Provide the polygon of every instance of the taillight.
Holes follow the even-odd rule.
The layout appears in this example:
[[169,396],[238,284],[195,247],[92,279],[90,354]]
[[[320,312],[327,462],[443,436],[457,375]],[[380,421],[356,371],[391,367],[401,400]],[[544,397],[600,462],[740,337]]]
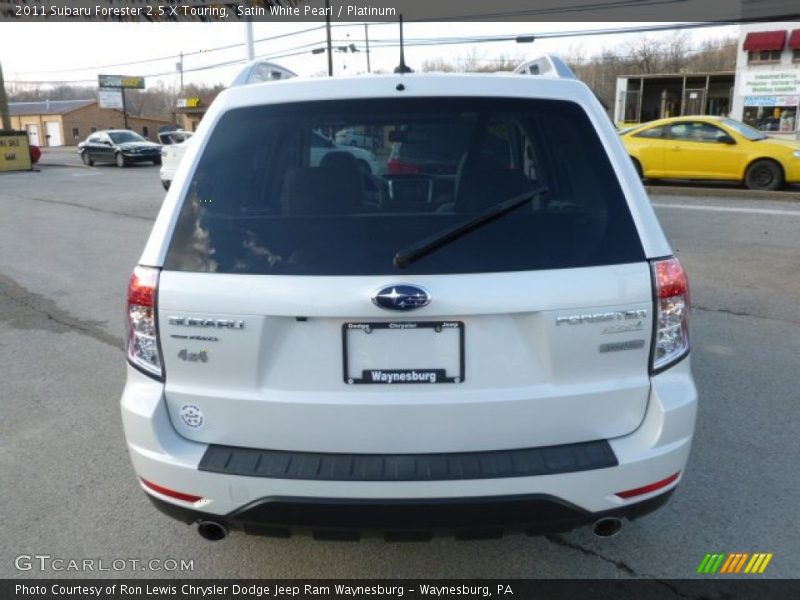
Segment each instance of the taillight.
[[419,174],[419,169],[416,165],[397,159],[389,159],[387,162],[387,170],[388,174]]
[[670,366],[685,356],[690,348],[688,325],[689,309],[689,288],[686,274],[677,258],[670,258],[652,261],[652,268],[655,302],[655,323],[651,367],[651,372],[658,372]]
[[147,373],[160,378],[163,374],[158,341],[157,319],[155,309],[155,302],[159,273],[158,269],[147,267],[137,266],[130,279],[128,291],[127,312],[128,329],[127,352],[128,360],[135,366]]
[[617,496],[621,498],[626,499],[645,494],[658,490],[669,485],[678,479],[680,472],[678,472],[662,480],[637,488],[616,493]]
[[202,499],[202,496],[198,496],[177,491],[158,485],[143,478],[139,478],[144,486],[158,493],[180,500],[191,503],[195,503]]

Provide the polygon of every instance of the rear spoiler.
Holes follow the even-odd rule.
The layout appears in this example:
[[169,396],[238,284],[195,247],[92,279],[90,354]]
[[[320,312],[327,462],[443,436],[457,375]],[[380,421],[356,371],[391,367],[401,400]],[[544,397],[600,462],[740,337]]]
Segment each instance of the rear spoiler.
[[297,77],[297,74],[288,69],[277,64],[263,60],[256,60],[248,63],[235,78],[231,85],[232,87],[257,83],[281,80]]

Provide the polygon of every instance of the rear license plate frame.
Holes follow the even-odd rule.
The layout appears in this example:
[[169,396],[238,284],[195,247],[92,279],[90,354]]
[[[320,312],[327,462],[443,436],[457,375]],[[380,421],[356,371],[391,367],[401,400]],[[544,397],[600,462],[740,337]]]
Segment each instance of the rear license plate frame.
[[[342,349],[343,381],[349,385],[360,385],[430,384],[461,383],[465,382],[465,327],[463,321],[391,321],[369,322],[361,321],[342,323]],[[376,381],[363,369],[361,377],[351,377],[349,370],[348,357],[348,333],[353,331],[388,330],[395,330],[399,332],[409,329],[432,329],[440,331],[445,328],[458,330],[458,356],[460,373],[447,375],[446,369],[440,368],[377,369],[373,370],[388,374],[397,374],[393,381]],[[404,373],[407,377],[399,377]],[[432,379],[429,374],[435,375]],[[418,377],[414,378],[414,372]]]

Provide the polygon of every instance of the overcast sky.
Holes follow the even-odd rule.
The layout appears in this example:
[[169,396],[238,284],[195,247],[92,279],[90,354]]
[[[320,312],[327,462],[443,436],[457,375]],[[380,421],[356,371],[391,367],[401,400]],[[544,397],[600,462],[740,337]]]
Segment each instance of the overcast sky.
[[[96,82],[98,74],[149,75],[169,73],[161,77],[147,77],[148,88],[161,81],[169,85],[177,85],[176,63],[179,52],[195,53],[184,58],[185,82],[229,84],[241,66],[235,65],[195,71],[190,70],[233,61],[245,61],[244,45],[222,51],[213,48],[244,43],[246,25],[238,23],[0,23],[0,59],[7,82],[45,80]],[[462,45],[407,46],[406,61],[412,68],[430,57],[456,61],[473,55],[485,61],[504,55],[513,58],[532,57],[543,52],[563,54],[580,47],[587,56],[606,48],[621,52],[624,44],[641,34],[616,34],[539,40],[532,44],[519,44],[513,41]],[[322,23],[261,23],[253,23],[255,40],[316,29],[258,43],[254,47],[257,56],[291,55],[274,60],[302,75],[313,75],[327,70],[326,54],[312,54],[312,49],[324,47],[325,33]],[[422,38],[532,34],[646,25],[640,23],[410,23],[405,26],[406,42]],[[334,52],[336,74],[366,72],[363,23],[333,28],[334,44],[354,43],[363,50],[355,54]],[[398,62],[398,48],[379,48],[381,43],[397,43],[398,30],[397,24],[370,24],[371,68],[390,72]],[[690,30],[693,48],[707,39],[717,39],[739,34],[735,25]],[[111,66],[135,61],[151,61],[122,66]],[[649,33],[656,38],[670,33]]]

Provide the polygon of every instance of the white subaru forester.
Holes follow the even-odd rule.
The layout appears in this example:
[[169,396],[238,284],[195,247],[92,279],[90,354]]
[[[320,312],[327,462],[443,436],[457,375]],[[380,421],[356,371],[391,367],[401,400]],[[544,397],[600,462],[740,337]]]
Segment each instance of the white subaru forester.
[[[320,538],[354,539],[369,530],[390,539],[425,539],[436,533],[479,538],[516,530],[538,535],[591,524],[598,535],[616,534],[623,518],[636,518],[664,504],[682,477],[692,440],[698,398],[689,365],[688,282],[661,229],[634,168],[601,105],[585,85],[564,74],[563,65],[545,60],[538,76],[409,74],[336,79],[297,79],[231,87],[216,98],[179,167],[128,289],[128,377],[121,404],[128,449],[142,488],[161,511],[198,526],[206,539],[222,539],[230,529],[278,537],[305,530]],[[377,173],[362,168],[349,152],[328,152],[319,164],[311,164],[313,139],[345,130],[361,132],[382,165]]]

